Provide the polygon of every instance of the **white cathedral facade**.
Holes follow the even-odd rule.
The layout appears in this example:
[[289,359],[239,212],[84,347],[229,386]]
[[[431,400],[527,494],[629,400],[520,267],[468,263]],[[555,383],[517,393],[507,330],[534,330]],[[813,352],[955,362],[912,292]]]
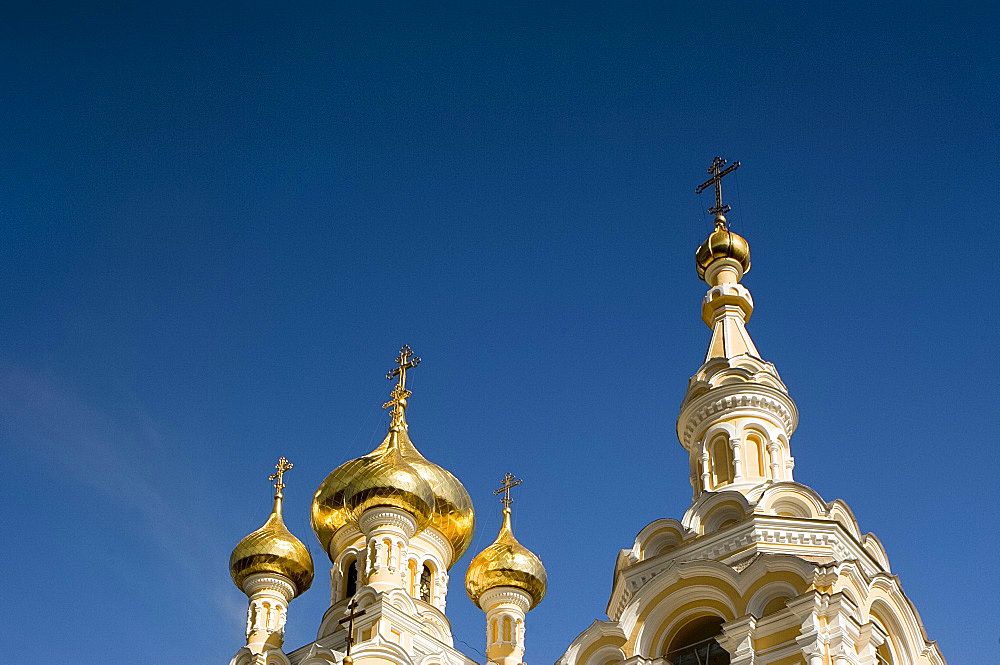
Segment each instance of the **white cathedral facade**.
[[[721,194],[721,179],[738,166],[716,158],[702,188],[715,187],[715,229],[695,253],[698,273],[709,287],[702,303],[702,317],[712,334],[703,364],[689,380],[677,422],[677,438],[689,454],[693,500],[681,520],[663,518],[641,528],[632,546],[618,553],[607,617],[582,630],[556,665],[943,665],[945,661],[890,568],[884,548],[872,533],[863,533],[846,503],[826,500],[795,480],[791,440],[799,412],[774,366],[761,357],[744,325],[754,309],[750,292],[739,282],[751,266],[748,242],[727,228]],[[330,604],[311,643],[286,651],[282,640],[289,602],[313,583],[313,563],[306,547],[285,527],[282,518],[283,475],[291,466],[282,458],[277,466],[275,505],[266,523],[237,544],[229,565],[234,582],[248,597],[246,641],[230,662],[239,665],[476,665],[455,647],[446,611],[449,570],[471,544],[475,521],[471,497],[456,477],[421,456],[408,435],[406,374],[420,361],[404,346],[389,377],[398,381],[385,407],[391,409],[389,432],[375,451],[335,468],[318,488],[312,505],[311,526],[331,561]],[[483,612],[486,655],[490,665],[520,665],[523,660],[528,612],[544,598],[548,578],[540,560],[513,537],[509,491],[518,481],[504,478],[504,522],[496,541],[474,558],[465,575],[467,594]]]

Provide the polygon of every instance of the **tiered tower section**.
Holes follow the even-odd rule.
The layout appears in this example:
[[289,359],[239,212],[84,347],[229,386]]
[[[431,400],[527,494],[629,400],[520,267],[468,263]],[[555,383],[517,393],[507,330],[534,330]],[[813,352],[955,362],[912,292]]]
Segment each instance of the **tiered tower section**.
[[721,179],[737,168],[716,157],[708,171],[712,177],[697,189],[716,188],[715,228],[696,253],[697,274],[710,286],[702,304],[702,318],[712,332],[706,359],[689,382],[677,422],[677,436],[689,455],[693,501],[682,520],[658,519],[641,530],[632,547],[619,553],[606,621],[596,621],[573,641],[557,665],[607,665],[624,661],[627,665],[791,665],[940,665],[945,663],[935,643],[929,640],[916,611],[890,569],[887,555],[875,535],[862,533],[848,506],[841,500],[827,502],[812,489],[792,480],[793,462],[789,442],[797,424],[798,412],[774,366],[762,359],[745,326],[754,306],[748,290],[739,283],[750,267],[749,244],[728,228],[721,192]]
[[348,654],[356,665],[384,664],[411,665],[429,658],[455,665],[472,663],[454,648],[450,623],[445,615],[449,569],[468,547],[474,531],[474,509],[468,492],[450,472],[424,458],[410,440],[406,412],[411,391],[406,388],[407,373],[421,363],[405,345],[386,378],[398,380],[385,407],[390,410],[390,429],[381,444],[369,454],[346,462],[330,473],[315,492],[311,516],[312,528],[333,565],[330,578],[331,604],[322,621],[316,641],[290,654],[290,663],[311,663],[318,658],[340,663]]
[[715,219],[715,230],[696,252],[697,273],[710,287],[702,302],[702,320],[713,331],[704,363],[690,380],[677,423],[677,437],[690,454],[690,477],[695,500],[704,492],[731,489],[747,493],[769,481],[791,481],[794,461],[790,454],[789,440],[797,425],[798,412],[774,365],[762,359],[745,326],[754,309],[750,293],[740,282],[750,267],[750,251],[747,241],[728,228],[726,219],[720,212]]

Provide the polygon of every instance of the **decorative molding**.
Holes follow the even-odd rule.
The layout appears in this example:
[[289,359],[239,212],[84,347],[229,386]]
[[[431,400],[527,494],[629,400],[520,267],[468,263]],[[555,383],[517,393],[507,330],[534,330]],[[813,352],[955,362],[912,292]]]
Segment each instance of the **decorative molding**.
[[377,529],[389,528],[401,532],[408,540],[415,534],[417,526],[416,518],[403,511],[386,507],[377,507],[366,510],[359,519],[359,526],[364,533],[369,536]]
[[527,612],[531,604],[531,600],[530,596],[521,590],[514,587],[503,586],[490,589],[484,592],[479,599],[479,604],[480,608],[486,611],[501,604],[512,604],[521,608],[522,612]]
[[296,587],[289,579],[283,576],[271,573],[259,573],[250,576],[245,579],[243,583],[243,590],[246,595],[251,596],[266,591],[272,591],[282,596],[287,604],[296,594]]
[[706,423],[737,410],[749,410],[764,414],[777,421],[784,427],[786,436],[790,437],[797,424],[798,415],[794,403],[788,395],[767,386],[745,383],[714,388],[684,406],[678,420],[678,434],[681,444],[689,451],[698,440],[699,429]]

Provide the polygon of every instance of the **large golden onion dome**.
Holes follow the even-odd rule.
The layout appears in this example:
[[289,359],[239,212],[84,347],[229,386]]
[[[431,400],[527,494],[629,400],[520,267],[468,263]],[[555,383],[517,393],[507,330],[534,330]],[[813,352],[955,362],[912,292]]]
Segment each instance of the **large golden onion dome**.
[[367,509],[378,507],[396,508],[409,514],[416,520],[418,532],[427,525],[434,507],[434,495],[429,484],[403,457],[398,444],[398,433],[390,432],[386,439],[387,446],[361,458],[362,464],[358,465],[343,490],[343,501],[353,520],[358,520]]
[[329,544],[337,530],[357,519],[360,515],[348,500],[348,496],[357,485],[352,483],[361,475],[368,473],[365,469],[373,468],[370,459],[383,457],[391,447],[395,449],[402,460],[429,486],[431,495],[428,502],[432,507],[427,520],[419,521],[419,527],[429,524],[447,538],[454,550],[453,563],[467,550],[474,532],[475,518],[471,497],[458,479],[448,471],[423,457],[404,429],[397,432],[391,431],[377,448],[366,456],[347,462],[336,469],[322,482],[316,493],[312,508],[312,526],[324,549],[329,552]]
[[[392,464],[404,463],[429,486],[430,496],[419,496],[431,506],[426,520],[419,520],[418,529],[428,525],[441,532],[451,544],[454,551],[451,563],[455,562],[468,548],[474,532],[474,510],[471,498],[462,484],[448,471],[423,457],[409,438],[405,412],[409,391],[404,389],[405,369],[420,363],[405,346],[396,362],[405,368],[400,383],[393,392],[393,399],[384,406],[392,408],[392,422],[389,433],[377,448],[363,457],[348,461],[330,473],[317,489],[312,506],[311,524],[318,539],[328,553],[334,534],[348,524],[355,523],[360,516],[358,509],[382,504],[372,503],[373,497],[357,494],[375,480],[364,478],[378,469],[383,476],[386,462],[375,462],[395,450]],[[411,487],[402,493],[416,496]],[[400,376],[395,370],[389,376]],[[401,509],[413,512],[400,504]]]
[[466,590],[471,600],[478,606],[481,596],[488,590],[503,586],[518,588],[531,597],[531,609],[540,603],[547,591],[547,575],[540,559],[517,541],[512,532],[510,516],[511,512],[509,506],[504,508],[504,521],[497,539],[488,547],[477,555],[470,564],[466,576]]
[[[243,590],[243,582],[251,575],[265,573],[282,575],[292,581],[295,587],[295,595],[299,595],[308,589],[313,579],[314,573],[313,561],[307,547],[286,528],[282,518],[282,483],[279,475],[273,510],[263,526],[242,539],[231,554],[229,567],[232,578],[237,587]],[[282,457],[277,468],[282,473],[292,466]]]
[[748,243],[743,237],[728,229],[726,219],[721,213],[715,216],[715,229],[710,235],[698,248],[696,254],[696,261],[699,278],[704,279],[707,267],[717,260],[725,258],[733,259],[740,263],[744,274],[750,270],[750,251]]

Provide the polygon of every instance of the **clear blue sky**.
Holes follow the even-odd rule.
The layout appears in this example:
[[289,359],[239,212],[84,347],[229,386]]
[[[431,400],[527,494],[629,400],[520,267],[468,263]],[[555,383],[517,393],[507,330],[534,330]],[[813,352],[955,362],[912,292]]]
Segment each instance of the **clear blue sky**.
[[501,515],[491,491],[506,470],[524,478],[515,505],[515,533],[546,562],[549,595],[527,620],[528,663],[552,664],[579,631],[604,614],[615,556],[653,518],[682,516],[690,501],[686,456],[673,434],[679,403],[708,343],[692,253],[711,228],[708,197],[692,193],[714,154],[743,162],[725,186],[734,226],[752,244],[753,270],[745,280],[758,306],[749,328],[765,358],[776,363],[802,414],[792,445],[798,480],[850,504],[865,530],[877,533],[929,633],[952,663],[1000,661],[996,566],[997,317],[994,290],[997,269],[998,11],[995,3],[465,3],[347,7],[342,3],[6,3],[0,22],[0,431],[4,463],[3,624],[9,660],[52,660],[69,653],[75,662],[224,663],[243,642],[245,599],[227,576],[228,553],[268,513],[271,468],[279,454],[291,458],[285,518],[317,560],[317,582],[291,609],[286,643],[293,648],[313,638],[328,600],[328,564],[307,524],[311,494],[330,469],[373,448],[385,431],[386,370],[403,342],[425,360],[411,376],[410,433],[423,452],[465,482],[479,514],[471,552],[453,568],[448,610],[457,639],[483,650],[483,615],[464,597],[463,576],[470,557],[495,537]]

